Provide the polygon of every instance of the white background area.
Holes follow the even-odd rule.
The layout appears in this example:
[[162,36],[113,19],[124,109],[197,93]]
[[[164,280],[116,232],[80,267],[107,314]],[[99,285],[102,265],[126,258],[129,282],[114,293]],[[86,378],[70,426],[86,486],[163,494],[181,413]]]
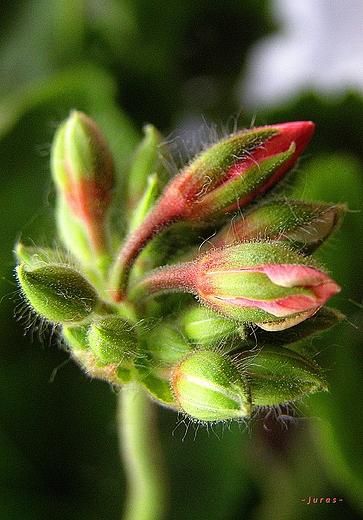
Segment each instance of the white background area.
[[280,104],[306,90],[313,90],[320,94],[335,96],[347,90],[357,91],[363,93],[363,0],[271,0],[271,10],[273,18],[279,26],[278,32],[259,41],[252,47],[242,79],[238,87],[238,97],[245,106],[261,108]]

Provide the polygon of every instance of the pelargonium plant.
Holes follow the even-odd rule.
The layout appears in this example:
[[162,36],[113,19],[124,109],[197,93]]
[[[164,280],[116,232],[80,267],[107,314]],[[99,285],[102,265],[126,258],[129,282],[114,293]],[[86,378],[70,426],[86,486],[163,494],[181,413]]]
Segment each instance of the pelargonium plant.
[[278,188],[305,149],[314,132],[314,123],[301,121],[254,128],[233,133],[205,147],[168,182],[164,183],[162,139],[152,126],[146,127],[144,139],[135,155],[128,179],[117,179],[107,144],[96,124],[83,113],[74,110],[56,131],[51,154],[51,170],[56,192],[55,220],[59,239],[53,249],[18,243],[15,250],[17,260],[16,275],[22,294],[30,309],[44,321],[53,324],[63,346],[89,376],[104,379],[120,392],[120,424],[126,461],[129,465],[130,489],[126,518],[159,518],[162,492],[157,484],[157,468],[147,452],[147,430],[146,397],[178,412],[184,420],[205,424],[232,420],[247,422],[262,410],[278,409],[328,388],[324,375],[303,341],[343,319],[341,313],[323,305],[341,289],[311,255],[339,225],[346,209],[344,205],[322,204],[287,198]]

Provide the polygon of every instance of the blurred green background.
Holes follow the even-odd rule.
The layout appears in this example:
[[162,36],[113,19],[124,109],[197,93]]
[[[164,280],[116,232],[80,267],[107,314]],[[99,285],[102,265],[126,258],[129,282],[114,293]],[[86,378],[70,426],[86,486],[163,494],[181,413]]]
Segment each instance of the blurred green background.
[[[22,306],[13,275],[14,263],[12,249],[19,236],[47,245],[53,239],[53,192],[49,176],[49,149],[55,127],[73,107],[84,111],[95,119],[104,132],[116,156],[119,175],[126,171],[144,124],[152,123],[166,135],[199,127],[203,122],[234,125],[230,117],[238,114],[238,126],[273,123],[297,119],[311,119],[317,124],[316,135],[300,163],[297,192],[306,199],[349,203],[350,210],[341,229],[317,254],[343,289],[331,304],[347,314],[347,319],[332,330],[313,340],[318,362],[324,367],[331,392],[306,399],[305,417],[290,421],[286,429],[260,417],[249,429],[234,425],[209,429],[178,426],[175,413],[159,408],[158,418],[168,474],[170,505],[168,518],[202,520],[344,518],[363,518],[363,370],[363,293],[362,284],[363,262],[363,96],[352,89],[333,97],[307,89],[277,107],[247,109],[238,98],[237,87],[244,72],[249,51],[256,40],[277,30],[267,1],[147,0],[14,0],[2,5],[0,24],[0,89],[1,253],[0,444],[0,520],[62,519],[67,520],[104,520],[120,518],[125,491],[123,471],[119,461],[115,418],[116,396],[106,383],[89,380],[57,345],[50,334],[42,334]],[[306,505],[307,497],[324,498],[324,503]],[[341,502],[327,504],[325,498],[342,498]]]

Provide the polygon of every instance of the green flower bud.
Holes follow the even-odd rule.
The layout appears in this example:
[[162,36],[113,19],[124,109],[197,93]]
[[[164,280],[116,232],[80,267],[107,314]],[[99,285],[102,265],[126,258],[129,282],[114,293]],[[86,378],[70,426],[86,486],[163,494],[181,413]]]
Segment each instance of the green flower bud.
[[181,328],[188,339],[193,343],[205,347],[212,347],[217,345],[234,335],[245,336],[245,330],[243,326],[231,320],[227,319],[219,313],[205,307],[198,305],[187,309],[182,315],[180,322]]
[[246,356],[250,356],[245,359],[241,368],[247,379],[251,396],[252,404],[256,406],[275,406],[289,403],[299,400],[305,396],[321,391],[327,391],[327,384],[320,372],[320,369],[311,361],[293,351],[283,347],[275,347],[271,348],[265,347],[256,354],[246,352],[240,355],[241,359]]
[[145,331],[143,337],[143,342],[145,350],[151,354],[157,366],[161,365],[164,366],[171,366],[177,363],[191,351],[191,346],[181,332],[176,328],[174,324],[163,322],[150,330]]
[[103,363],[108,364],[117,364],[124,360],[124,358],[134,355],[137,349],[138,341],[137,335],[134,328],[129,323],[119,316],[115,315],[110,315],[97,320],[91,324],[88,333],[88,343],[96,358]]
[[256,239],[261,240],[275,240],[284,241],[298,249],[311,253],[340,225],[343,213],[347,211],[346,205],[335,205],[319,204],[296,200],[279,199],[266,203],[246,213],[240,218],[235,220],[218,234],[212,241],[214,246],[218,247]]
[[210,421],[214,422],[232,419],[244,419],[250,416],[250,400],[246,388],[246,383],[242,378],[238,370],[231,360],[222,354],[209,350],[194,352],[181,361],[174,370],[172,376],[172,386],[175,397],[182,411],[193,419],[200,421]]
[[[58,197],[58,207],[57,222],[60,233],[66,245],[79,259],[87,264],[96,261],[102,262],[108,253],[106,221],[112,198],[112,193],[114,186],[114,174],[112,160],[108,147],[100,131],[92,120],[82,113],[77,111],[72,111],[68,119],[59,126],[53,141],[51,157],[51,167],[53,179],[56,185]],[[82,249],[78,242],[80,238],[83,244]],[[75,234],[72,226],[76,227],[77,231]]]
[[52,322],[59,323],[70,323],[81,322],[87,319],[97,308],[101,303],[95,290],[85,278],[72,267],[65,265],[42,265],[38,267],[30,268],[23,263],[16,268],[17,274],[18,282],[23,293],[30,305],[38,314]]

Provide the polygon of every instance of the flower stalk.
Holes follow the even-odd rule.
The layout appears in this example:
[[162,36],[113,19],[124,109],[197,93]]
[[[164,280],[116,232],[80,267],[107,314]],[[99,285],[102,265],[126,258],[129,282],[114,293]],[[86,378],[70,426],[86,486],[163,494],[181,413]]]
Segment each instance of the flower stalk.
[[166,485],[161,450],[156,438],[155,411],[151,402],[142,388],[136,383],[130,383],[122,388],[118,397],[118,420],[119,442],[122,457],[126,473],[128,487],[123,520],[162,520],[165,516],[166,497],[165,492]]

